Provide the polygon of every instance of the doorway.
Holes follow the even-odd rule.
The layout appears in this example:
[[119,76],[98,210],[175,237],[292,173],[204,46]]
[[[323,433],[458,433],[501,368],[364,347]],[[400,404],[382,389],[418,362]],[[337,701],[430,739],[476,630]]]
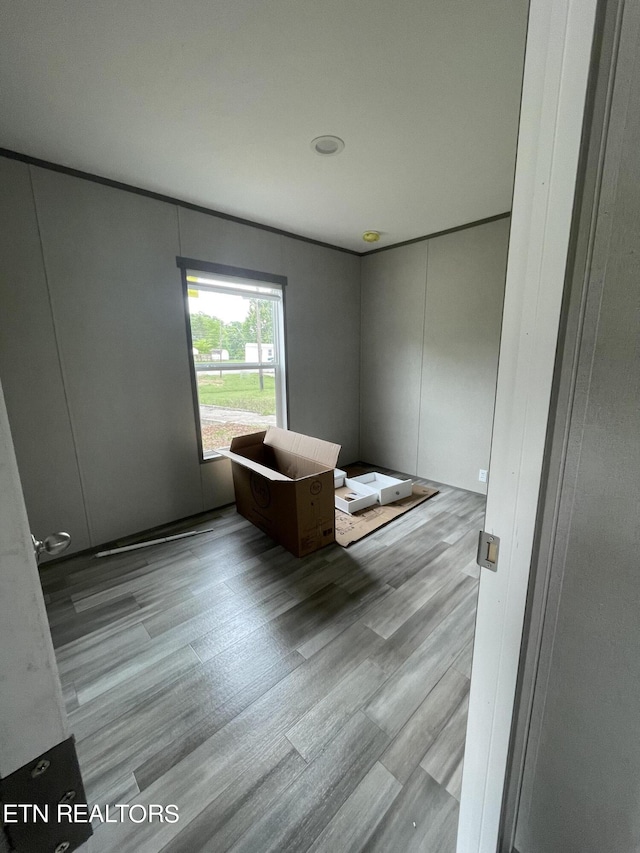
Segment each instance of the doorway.
[[[473,748],[471,754],[471,763],[469,760],[469,755],[467,762],[467,769],[465,772],[467,777],[471,780],[468,784],[470,787],[473,783],[474,773],[475,775],[480,767],[480,772],[484,772],[482,769],[484,766],[491,763],[492,756],[490,754],[492,749],[487,749],[485,753],[482,747],[484,742],[483,739],[484,735],[483,734],[484,729],[483,729],[482,720],[477,728],[473,722],[470,727],[472,731],[472,735],[474,739],[473,744]],[[541,347],[543,343],[549,349],[549,335],[553,341],[554,333],[553,328],[545,334],[544,331],[544,324],[542,324],[542,334],[536,338],[536,347]],[[483,601],[481,592],[481,608],[482,610],[482,605],[487,603],[493,592],[500,598],[500,592],[496,590],[493,590],[489,587],[485,596],[484,603]],[[492,794],[490,784],[487,789],[486,783],[487,781],[487,773],[484,774],[485,784],[481,785],[479,789],[484,791],[488,790],[491,796],[489,799],[493,798],[493,802],[495,803],[495,789]],[[535,318],[536,324],[533,325],[534,331],[541,331],[538,327],[541,323],[546,318],[543,311],[541,315],[536,315]],[[504,713],[502,721],[503,725],[499,727],[500,738],[504,739],[504,730],[508,728],[508,723],[509,713],[506,714],[507,719],[506,726],[505,724]],[[532,507],[530,502],[525,514],[527,519],[533,518],[534,514],[534,510]],[[516,425],[519,427],[521,433],[524,434],[528,431],[524,428],[527,426],[531,427],[531,422],[527,423],[523,422]],[[509,626],[511,633],[511,639],[513,639],[513,632],[517,637],[518,631],[517,618],[515,621],[515,629],[513,624]],[[475,826],[474,821],[474,815],[471,815],[471,819],[468,824],[465,824],[462,828],[465,832],[469,832],[469,826]],[[494,624],[494,629],[496,624],[503,624],[504,620],[504,607],[498,615],[499,617]],[[496,459],[495,456],[492,465],[492,483],[496,483],[496,468],[495,463]],[[516,328],[519,329],[518,319],[512,313],[509,318],[510,323],[515,325]],[[489,682],[493,677],[494,686],[499,681],[499,677],[500,673],[492,674],[490,671],[489,676]],[[530,472],[532,480],[535,480],[536,474],[536,464],[535,461]],[[490,734],[494,726],[494,718],[495,714],[492,711],[489,729]],[[519,379],[524,382],[523,377],[519,374],[512,378],[516,384],[518,388],[522,387],[515,381]],[[528,219],[526,224],[521,219],[518,226],[521,229],[532,223]],[[522,330],[523,337],[531,335],[531,327],[527,328]],[[478,681],[479,686],[476,692],[480,698],[483,692],[482,685],[480,681]],[[473,846],[470,845],[463,849],[469,850],[484,849],[477,845]],[[539,431],[541,427],[544,427],[544,423],[540,422],[537,422],[532,425]],[[508,342],[512,345],[511,354],[513,354],[513,348],[517,349],[516,343],[513,338]],[[567,217],[567,211],[565,206],[562,211],[561,222],[564,222],[563,217]],[[545,222],[545,227],[548,231],[549,229],[553,230],[553,223]],[[480,812],[484,809],[486,801],[489,802],[485,796],[485,799],[480,806]],[[515,369],[519,363],[517,357],[514,362],[514,369],[516,374],[519,372]],[[513,513],[510,511],[512,507],[509,507],[509,512],[507,512],[507,516],[513,520]],[[518,305],[515,307],[522,307],[522,302],[524,301],[526,304],[526,297],[525,300],[518,300]],[[463,787],[463,811],[465,807],[464,786]],[[548,366],[548,362],[543,358],[542,359],[543,366]],[[556,12],[562,4],[556,4],[554,8]],[[487,844],[487,837],[489,837],[490,833],[488,829],[489,835],[485,836],[483,843]],[[521,250],[526,258],[527,253],[521,245]],[[574,121],[572,126],[572,130],[575,131],[575,115],[574,117]],[[553,314],[554,305],[550,306],[550,313]],[[509,495],[513,496],[514,492],[513,488],[509,491]],[[565,29],[563,32],[563,39],[568,31],[568,30]],[[495,689],[491,691],[491,695],[494,696],[496,692]],[[540,437],[538,433],[534,437],[538,439],[538,444]],[[519,481],[518,488],[522,487],[522,481]],[[501,418],[497,417],[497,424],[500,425],[500,419]],[[490,522],[491,517],[489,516],[487,522],[488,527]],[[502,473],[504,473],[507,480],[509,479],[506,471]],[[564,90],[562,93],[563,97],[566,97],[566,93]],[[513,330],[513,325],[506,327],[509,329]],[[567,194],[572,196],[572,193],[567,190]],[[534,348],[534,355],[539,351]],[[506,704],[509,705],[508,695],[507,697]],[[498,760],[497,764],[499,765],[500,757],[498,754]],[[504,540],[505,535],[503,531],[502,535],[504,543]],[[533,529],[533,520],[531,523],[531,529]],[[584,36],[584,29],[580,35]],[[544,9],[543,12],[549,11],[549,9]],[[519,493],[516,487],[515,494]],[[513,502],[514,507],[518,502]],[[510,553],[511,549],[507,549],[507,552]],[[578,102],[580,93],[578,90]],[[532,116],[528,116],[529,120],[531,120]],[[540,199],[538,197],[537,202],[540,203]],[[558,262],[558,256],[554,259]],[[496,527],[499,527],[498,523],[496,521]],[[470,764],[472,768],[470,772],[469,768]],[[540,23],[540,19],[537,22],[538,26]],[[544,356],[544,349],[542,349],[542,353]],[[496,443],[495,436],[494,437],[494,444]],[[538,36],[540,36],[540,31],[538,31]],[[559,95],[559,91],[554,94]],[[499,398],[500,396],[500,386],[499,388]],[[499,572],[497,577],[501,577]],[[480,817],[485,817],[482,813]],[[539,480],[539,470],[538,473],[538,482]],[[582,84],[584,85],[584,80],[582,80]],[[541,395],[544,396],[544,390]],[[590,39],[586,40],[590,43]],[[514,214],[515,212],[515,204],[514,206]],[[530,433],[526,434],[530,437]],[[559,155],[563,152],[558,152]],[[500,479],[498,476],[498,483]],[[490,499],[491,497],[491,491],[490,493]],[[503,552],[503,558],[504,556],[504,550]],[[504,637],[504,634],[500,635]],[[498,749],[498,753],[501,751]],[[484,764],[482,760],[482,759],[484,759]],[[571,172],[570,168],[568,171]],[[508,442],[505,446],[507,447]],[[580,76],[578,72],[578,77]],[[508,502],[506,498],[504,499]],[[541,407],[544,409],[544,406]],[[541,430],[544,432],[544,429]],[[529,126],[529,130],[531,129]],[[566,159],[564,162],[566,163]],[[556,224],[557,226],[557,219]],[[526,319],[525,324],[526,326]],[[473,687],[472,692],[473,694]],[[579,90],[579,84],[578,87]],[[577,145],[576,148],[577,151]],[[557,281],[556,284],[557,287]],[[525,397],[526,400],[526,394]],[[499,406],[500,409],[500,403]],[[540,452],[541,455],[541,449]],[[507,536],[508,539],[508,533]]]

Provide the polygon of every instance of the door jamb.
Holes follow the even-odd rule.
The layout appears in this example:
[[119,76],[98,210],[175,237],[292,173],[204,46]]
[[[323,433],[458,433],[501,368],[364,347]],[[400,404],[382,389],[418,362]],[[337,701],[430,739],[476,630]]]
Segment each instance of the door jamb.
[[529,579],[544,458],[556,350],[566,270],[595,23],[597,0],[531,0],[527,39],[504,308],[491,455],[491,477],[488,490],[485,530],[502,539],[498,572],[481,571],[457,849],[457,853],[495,853],[499,843],[503,797]]

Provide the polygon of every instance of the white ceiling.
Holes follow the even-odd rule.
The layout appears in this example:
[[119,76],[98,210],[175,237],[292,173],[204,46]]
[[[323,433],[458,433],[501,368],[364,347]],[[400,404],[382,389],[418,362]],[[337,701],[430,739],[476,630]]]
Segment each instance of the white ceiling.
[[[380,247],[501,213],[510,208],[527,7],[524,0],[189,0],[0,0],[0,146],[357,251],[371,249],[361,238],[363,230],[378,229],[383,235]],[[339,135],[347,145],[340,155],[322,158],[310,149],[311,139],[323,134]]]

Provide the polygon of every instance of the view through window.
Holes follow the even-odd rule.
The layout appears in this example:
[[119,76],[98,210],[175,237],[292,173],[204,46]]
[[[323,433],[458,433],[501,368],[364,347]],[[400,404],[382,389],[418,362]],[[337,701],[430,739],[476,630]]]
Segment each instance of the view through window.
[[211,457],[217,450],[228,446],[234,436],[259,431],[273,425],[286,426],[282,285],[232,276],[221,276],[194,270],[186,270],[187,299],[191,336],[191,354],[194,371],[203,459]]

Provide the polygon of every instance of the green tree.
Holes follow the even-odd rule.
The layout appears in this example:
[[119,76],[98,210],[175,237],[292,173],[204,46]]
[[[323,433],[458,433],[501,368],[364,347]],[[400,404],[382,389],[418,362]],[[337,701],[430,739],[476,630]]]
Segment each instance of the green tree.
[[223,325],[220,319],[201,312],[191,315],[191,328],[193,344],[196,349],[201,353],[205,354],[220,348]]
[[273,322],[273,304],[267,300],[261,300],[251,299],[249,313],[243,324],[243,330],[246,343],[256,343],[258,339],[257,319],[258,315],[258,302],[259,308],[261,343],[274,343]]
[[230,359],[237,361],[243,361],[245,356],[245,351],[244,347],[245,341],[245,336],[243,328],[243,323],[239,321],[233,321],[224,325],[223,330],[223,347],[228,350]]

